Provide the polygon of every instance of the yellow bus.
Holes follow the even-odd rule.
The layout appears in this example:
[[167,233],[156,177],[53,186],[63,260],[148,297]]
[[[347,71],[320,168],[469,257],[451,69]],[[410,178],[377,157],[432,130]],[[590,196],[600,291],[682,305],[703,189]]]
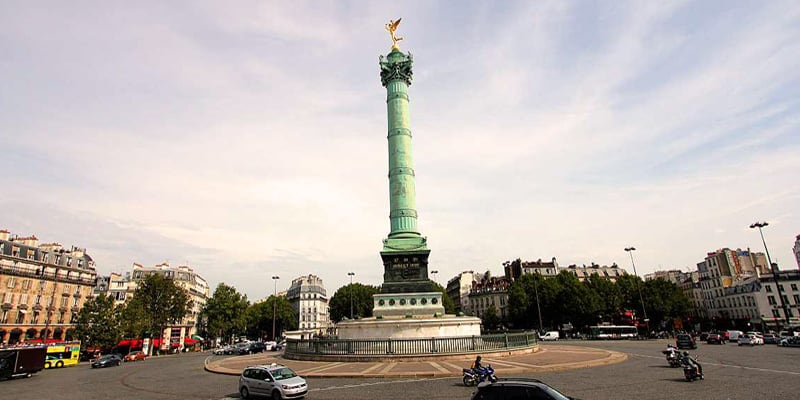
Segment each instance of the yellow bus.
[[80,351],[80,341],[74,342],[65,342],[48,344],[44,368],[59,368],[67,366],[77,365],[79,361]]

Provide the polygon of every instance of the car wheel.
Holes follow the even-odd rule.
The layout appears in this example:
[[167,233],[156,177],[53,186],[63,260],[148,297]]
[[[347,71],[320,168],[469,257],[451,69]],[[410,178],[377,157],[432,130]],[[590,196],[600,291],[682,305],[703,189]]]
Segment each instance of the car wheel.
[[280,391],[278,389],[274,389],[272,393],[272,399],[275,400],[281,400],[282,398]]
[[242,387],[240,388],[240,392],[241,398],[246,399],[249,397],[249,392],[247,388],[248,387]]
[[57,361],[59,362],[56,362],[55,366],[56,368],[60,368],[63,367],[63,362],[61,361]]
[[44,368],[48,369],[51,368],[51,364],[50,362],[46,362],[44,366]]

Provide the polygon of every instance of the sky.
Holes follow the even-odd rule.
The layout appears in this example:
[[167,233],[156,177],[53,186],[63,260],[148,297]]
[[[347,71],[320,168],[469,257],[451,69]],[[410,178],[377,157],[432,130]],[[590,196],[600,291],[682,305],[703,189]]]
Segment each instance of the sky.
[[381,249],[389,228],[386,92],[380,84],[378,58],[392,46],[384,24],[400,17],[401,49],[414,55],[414,77],[409,89],[419,231],[428,238],[432,276],[440,285],[464,270],[501,272],[504,260],[557,260],[560,265],[617,264],[632,272],[627,246],[633,246],[637,273],[693,268],[711,251],[726,247],[764,251],[760,236],[749,224],[768,220],[764,233],[772,258],[784,269],[798,268],[791,250],[800,227],[800,2],[791,1],[608,1],[402,1],[239,1],[235,2],[5,1],[0,4],[0,147],[0,230],[87,249],[101,274],[130,271],[132,263],[190,265],[214,287],[223,281],[254,300],[272,294],[274,274],[279,292],[301,275],[319,275],[331,296],[355,272],[354,282],[382,284]]

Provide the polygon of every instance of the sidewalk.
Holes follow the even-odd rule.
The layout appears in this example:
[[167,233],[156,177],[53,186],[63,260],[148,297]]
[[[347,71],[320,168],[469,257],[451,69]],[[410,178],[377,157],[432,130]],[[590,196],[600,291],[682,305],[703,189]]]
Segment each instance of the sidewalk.
[[[276,363],[284,364],[303,377],[369,378],[406,377],[437,377],[462,376],[462,368],[468,368],[474,357],[466,357],[462,360],[397,362],[387,361],[361,362],[335,362],[301,361],[285,359],[278,353],[265,353],[242,356],[210,356],[206,359],[205,368],[209,372],[232,375],[239,375],[246,366],[253,365]],[[489,355],[483,357],[482,362],[485,366],[491,363],[497,375],[504,376],[515,374],[557,371],[606,365],[625,361],[628,356],[624,353],[580,346],[558,345],[540,345],[540,350],[534,353],[501,357]]]

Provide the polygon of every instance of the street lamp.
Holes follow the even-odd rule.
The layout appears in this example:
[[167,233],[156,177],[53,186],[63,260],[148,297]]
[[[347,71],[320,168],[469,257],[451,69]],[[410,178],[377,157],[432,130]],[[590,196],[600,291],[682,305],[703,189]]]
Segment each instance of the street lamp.
[[273,310],[272,333],[272,340],[276,342],[276,314],[277,292],[277,280],[281,278],[278,276],[272,276],[272,279],[274,283],[274,287]]
[[350,292],[350,318],[352,321],[353,317],[353,286],[352,288],[353,282],[353,276],[356,274],[353,272],[348,272],[347,274],[350,278],[350,286],[348,291]]
[[[538,292],[538,277],[534,277],[534,282],[533,280],[535,293],[537,308],[538,319],[539,325],[539,334],[541,335],[543,331],[542,326],[542,318],[541,314],[539,297]],[[540,277],[541,275],[538,270],[536,272]]]
[[436,273],[437,275],[439,271],[438,270],[434,270],[430,271],[430,272],[432,276],[433,274],[433,281],[436,282],[435,275],[436,277]]
[[[641,286],[637,278],[637,288],[643,313],[644,319],[646,324],[649,331],[649,320],[648,320],[645,307],[641,290]],[[632,266],[634,271],[634,275],[638,278],[638,274],[637,274],[633,257],[633,252],[637,249],[634,247],[628,247],[623,250],[629,253],[631,260]]]
[[750,225],[751,229],[758,229],[763,243],[770,268],[775,282],[777,287],[778,296],[780,300],[782,308],[784,312],[786,325],[790,325],[790,317],[789,312],[779,281],[778,273],[776,265],[772,263],[764,237],[763,233],[762,228],[770,225],[766,222],[756,222]]

